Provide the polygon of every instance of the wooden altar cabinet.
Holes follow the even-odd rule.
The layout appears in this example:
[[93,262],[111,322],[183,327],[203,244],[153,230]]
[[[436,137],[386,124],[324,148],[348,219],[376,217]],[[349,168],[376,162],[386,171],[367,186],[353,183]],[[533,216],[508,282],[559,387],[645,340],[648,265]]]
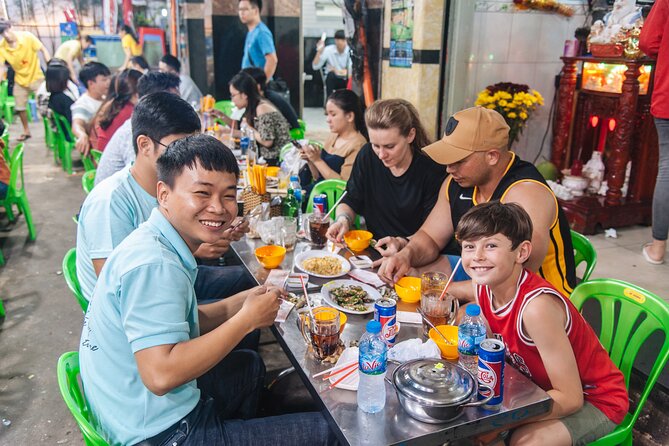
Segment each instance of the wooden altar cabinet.
[[[570,167],[577,158],[584,164],[589,160],[599,141],[604,145],[605,178],[608,184],[606,196],[588,194],[571,200],[559,200],[573,229],[584,234],[594,234],[598,229],[651,223],[651,207],[658,162],[657,136],[653,120],[649,110],[652,90],[652,73],[649,79],[644,79],[641,95],[639,77],[643,71],[645,77],[654,66],[654,61],[650,59],[629,60],[621,58],[562,57],[564,65],[558,91],[556,117],[554,122],[551,161],[561,170]],[[623,65],[624,75],[620,92],[603,91],[583,82],[583,66],[593,66],[587,62],[598,64],[612,64]],[[625,178],[627,162],[631,160],[631,170],[628,190],[625,197],[621,191]],[[603,128],[612,120],[615,128],[611,131]],[[593,126],[596,120],[599,126]]]

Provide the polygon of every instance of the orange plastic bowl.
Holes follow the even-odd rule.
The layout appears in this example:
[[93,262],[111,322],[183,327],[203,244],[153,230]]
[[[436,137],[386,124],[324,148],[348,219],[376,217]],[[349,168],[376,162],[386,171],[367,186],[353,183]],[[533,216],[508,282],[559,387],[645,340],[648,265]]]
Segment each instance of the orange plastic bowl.
[[286,254],[286,248],[281,246],[270,245],[260,247],[255,250],[255,255],[260,264],[261,264],[267,269],[273,269],[278,267],[284,259]]
[[421,279],[417,277],[406,276],[397,281],[394,287],[401,300],[407,303],[412,303],[419,302],[421,298]]
[[373,236],[371,232],[363,230],[353,230],[348,232],[344,235],[344,239],[348,247],[353,251],[359,252],[364,250],[368,247]]
[[447,344],[439,334],[432,327],[429,331],[429,338],[435,342],[439,348],[443,359],[458,359],[458,327],[451,325],[440,325],[436,327],[448,340],[452,342],[451,344]]

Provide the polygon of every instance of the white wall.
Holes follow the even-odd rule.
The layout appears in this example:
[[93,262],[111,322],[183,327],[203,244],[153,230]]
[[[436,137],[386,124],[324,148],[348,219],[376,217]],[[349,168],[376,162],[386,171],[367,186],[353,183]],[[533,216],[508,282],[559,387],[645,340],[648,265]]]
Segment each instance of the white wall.
[[[320,37],[323,32],[327,32],[327,37],[333,37],[335,30],[344,29],[341,12],[341,9],[336,8],[331,0],[318,0],[319,4],[326,6],[328,15],[321,15],[317,14],[316,0],[302,0],[302,13],[303,35],[306,37]],[[334,2],[338,4],[341,2]]]
[[[536,111],[514,149],[523,158],[531,162],[538,153],[542,138],[549,124],[548,117],[555,91],[554,78],[561,71],[564,40],[573,39],[575,29],[585,23],[585,0],[560,0],[576,9],[575,14],[569,18],[552,13],[517,10],[509,0],[471,1],[474,11],[470,37],[470,53],[467,61],[454,68],[455,72],[466,70],[464,104],[448,104],[451,110],[473,106],[479,91],[492,84],[504,81],[526,84],[541,93],[546,103]],[[550,128],[542,153],[548,158],[550,153],[551,133]],[[452,79],[463,78],[452,74]]]

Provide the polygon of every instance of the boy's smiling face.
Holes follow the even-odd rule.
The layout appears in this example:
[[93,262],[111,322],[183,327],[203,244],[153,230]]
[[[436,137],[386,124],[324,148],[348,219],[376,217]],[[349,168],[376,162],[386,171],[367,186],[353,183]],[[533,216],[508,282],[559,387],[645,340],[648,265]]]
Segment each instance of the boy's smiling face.
[[518,267],[522,268],[523,263],[528,259],[531,251],[531,244],[528,240],[523,242],[513,250],[511,240],[502,234],[495,234],[475,240],[462,240],[462,262],[465,270],[475,283],[492,287],[499,286],[510,279],[515,280],[514,273]]

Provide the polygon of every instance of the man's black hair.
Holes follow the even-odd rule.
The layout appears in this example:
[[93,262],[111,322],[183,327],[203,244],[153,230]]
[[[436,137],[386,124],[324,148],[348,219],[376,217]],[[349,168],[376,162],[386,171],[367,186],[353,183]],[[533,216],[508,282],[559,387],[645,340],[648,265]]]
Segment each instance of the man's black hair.
[[[246,0],[251,4],[256,6],[260,13],[262,10],[262,0]],[[239,0],[240,2],[244,0]]]
[[235,174],[239,178],[239,168],[236,158],[230,149],[214,137],[207,135],[199,134],[180,139],[171,143],[157,161],[158,180],[173,188],[176,178],[187,168],[194,169],[198,164],[207,171],[215,171]]
[[163,92],[172,89],[179,90],[180,78],[176,75],[172,73],[165,73],[154,71],[149,71],[140,78],[138,82],[138,94],[140,98],[149,94],[159,92]]
[[266,86],[267,82],[267,78],[266,74],[264,70],[258,67],[248,67],[241,70],[241,71],[250,75],[256,82],[260,87],[261,91],[265,91]]
[[135,107],[131,119],[131,126],[133,134],[133,147],[136,155],[138,151],[137,138],[142,135],[147,136],[157,143],[167,136],[177,134],[190,134],[200,131],[201,127],[200,119],[191,105],[177,95],[163,91],[150,94],[142,98]]
[[346,37],[345,32],[342,30],[337,30],[334,35],[334,39],[344,39],[345,41]]
[[170,54],[165,54],[160,60],[178,73],[180,72],[181,64],[179,60],[174,56]]
[[99,76],[110,76],[111,72],[107,66],[99,62],[89,62],[84,64],[79,74],[79,78],[82,84],[88,89],[88,81],[94,81]]
[[0,34],[4,33],[4,32],[12,27],[11,22],[7,20],[0,20]]

